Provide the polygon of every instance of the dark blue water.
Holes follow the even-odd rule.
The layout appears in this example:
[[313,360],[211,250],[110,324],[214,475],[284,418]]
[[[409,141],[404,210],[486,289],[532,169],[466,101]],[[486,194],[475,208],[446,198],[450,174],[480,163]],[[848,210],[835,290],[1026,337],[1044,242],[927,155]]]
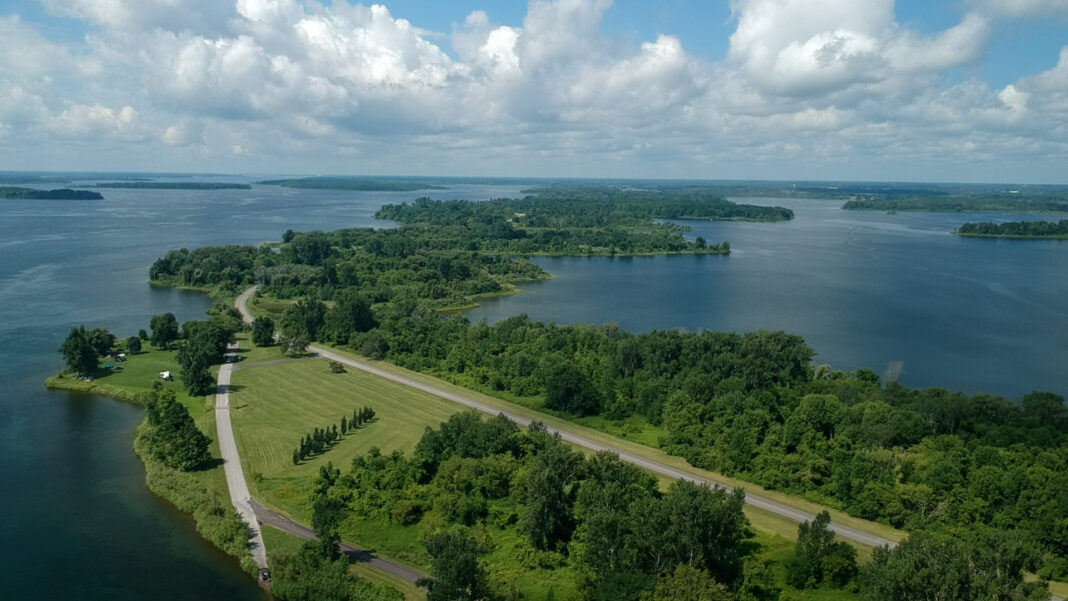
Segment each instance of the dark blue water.
[[843,212],[838,201],[771,199],[762,202],[791,207],[797,219],[787,223],[686,222],[709,241],[730,240],[733,251],[730,256],[670,256],[635,258],[540,258],[535,261],[555,276],[555,280],[522,286],[523,294],[481,303],[468,317],[493,321],[525,311],[534,319],[564,323],[618,323],[630,331],[676,328],[742,332],[759,329],[780,329],[802,335],[817,352],[816,362],[850,370],[866,366],[883,375],[891,363],[901,362],[900,382],[913,387],[939,386],[956,390],[1002,394],[1014,398],[1037,388],[1068,395],[1068,242],[971,239],[948,234],[965,221],[1000,221],[1064,217],[1035,215]]
[[[148,265],[171,248],[279,240],[284,229],[331,229],[372,224],[372,213],[383,203],[416,198],[420,193],[349,193],[261,188],[250,191],[166,191],[104,190],[105,201],[0,201],[0,480],[0,565],[4,566],[4,599],[155,600],[262,599],[258,586],[231,561],[199,538],[190,519],[146,491],[143,468],[131,450],[133,431],[142,416],[139,408],[103,398],[43,390],[42,381],[62,364],[56,349],[73,324],[102,325],[123,336],[147,326],[150,315],[172,310],[181,321],[201,317],[209,304],[203,295],[146,286]],[[484,198],[516,194],[517,187],[457,186],[436,196]]]

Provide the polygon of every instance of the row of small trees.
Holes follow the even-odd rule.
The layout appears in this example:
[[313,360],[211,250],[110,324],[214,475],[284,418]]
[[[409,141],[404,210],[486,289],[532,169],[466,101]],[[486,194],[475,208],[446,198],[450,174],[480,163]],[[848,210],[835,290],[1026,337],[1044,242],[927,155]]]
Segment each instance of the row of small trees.
[[320,454],[349,431],[353,431],[364,424],[370,422],[375,416],[375,411],[370,407],[362,407],[354,410],[350,419],[346,416],[342,416],[340,423],[322,428],[316,428],[310,433],[303,437],[298,447],[294,449],[292,459],[294,466],[310,456]]

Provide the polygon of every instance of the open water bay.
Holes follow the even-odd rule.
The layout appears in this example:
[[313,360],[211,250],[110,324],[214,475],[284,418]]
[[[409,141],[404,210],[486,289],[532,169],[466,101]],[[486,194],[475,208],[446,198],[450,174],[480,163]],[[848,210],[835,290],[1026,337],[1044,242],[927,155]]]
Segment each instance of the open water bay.
[[[150,288],[146,283],[149,264],[171,248],[279,240],[283,231],[389,225],[371,217],[379,205],[422,197],[484,199],[515,195],[525,186],[463,184],[428,193],[338,192],[261,187],[224,191],[103,190],[105,201],[0,201],[0,564],[6,569],[4,598],[105,600],[178,599],[261,599],[261,591],[236,565],[199,539],[190,520],[145,490],[143,468],[131,450],[133,432],[142,415],[140,408],[99,397],[44,391],[42,381],[62,363],[56,350],[72,325],[103,326],[124,337],[146,326],[151,315],[172,310],[181,321],[201,317],[209,302],[200,294]],[[885,214],[839,211],[837,202],[768,199],[796,210],[797,220],[781,224],[692,223],[694,236],[730,241],[735,252],[730,257],[552,258],[536,260],[557,279],[524,287],[522,295],[486,302],[469,317],[494,320],[521,312],[562,323],[614,321],[633,331],[669,328],[727,330],[780,329],[800,334],[818,351],[817,361],[842,369],[869,367],[880,373],[892,362],[901,361],[903,384],[1018,395],[1035,388],[1068,393],[1068,242],[1029,242],[959,239],[947,233],[963,221],[1020,219],[1012,215]]]
[[730,240],[731,256],[669,256],[622,258],[537,258],[536,262],[555,276],[551,281],[523,285],[521,294],[485,302],[468,317],[493,321],[523,312],[534,319],[562,323],[616,323],[633,332],[674,328],[721,331],[781,330],[802,335],[817,352],[816,361],[845,371],[865,367],[884,375],[892,363],[900,365],[900,382],[908,386],[995,393],[1014,398],[1036,389],[1068,394],[1068,241],[995,240],[956,237],[948,233],[966,221],[1055,220],[1064,216],[972,213],[897,213],[840,210],[841,201],[781,199],[735,199],[741,202],[787,206],[795,211],[795,220],[784,223],[683,222],[711,242]]

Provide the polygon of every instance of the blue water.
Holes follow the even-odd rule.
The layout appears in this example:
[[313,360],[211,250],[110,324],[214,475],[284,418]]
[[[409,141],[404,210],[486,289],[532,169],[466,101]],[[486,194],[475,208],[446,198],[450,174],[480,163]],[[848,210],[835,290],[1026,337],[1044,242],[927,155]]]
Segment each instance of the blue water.
[[989,392],[1014,397],[1036,389],[1068,394],[1068,242],[956,238],[948,233],[965,221],[1001,221],[1064,217],[1045,215],[843,212],[838,201],[775,199],[744,199],[749,202],[787,206],[795,211],[796,220],[782,223],[684,222],[710,242],[730,240],[731,256],[673,256],[622,258],[540,258],[535,261],[554,276],[554,280],[521,286],[522,294],[484,302],[468,317],[492,321],[523,312],[538,320],[572,323],[615,322],[632,331],[674,328],[741,332],[759,329],[780,329],[802,335],[817,352],[816,362],[847,370],[866,367],[884,375],[892,363],[900,363],[900,383],[916,387],[936,386],[971,392]]
[[[210,302],[201,294],[151,288],[145,283],[150,263],[172,248],[279,240],[284,229],[332,229],[373,224],[373,213],[382,203],[413,199],[420,193],[350,193],[257,187],[251,191],[104,190],[104,201],[36,201],[0,200],[0,486],[0,565],[4,566],[4,599],[154,600],[261,599],[264,595],[236,564],[199,538],[191,520],[145,489],[143,468],[131,449],[134,430],[142,415],[140,408],[104,398],[43,390],[42,382],[62,365],[56,350],[72,325],[103,326],[124,337],[146,327],[151,315],[172,310],[181,321],[202,317]],[[437,196],[484,198],[517,194],[518,187],[457,186]]]

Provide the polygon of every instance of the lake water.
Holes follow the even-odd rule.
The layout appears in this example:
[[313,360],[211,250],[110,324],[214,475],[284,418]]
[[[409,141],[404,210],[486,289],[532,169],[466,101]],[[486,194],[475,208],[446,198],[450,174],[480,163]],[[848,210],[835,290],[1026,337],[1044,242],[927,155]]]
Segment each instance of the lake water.
[[[72,325],[103,326],[124,337],[147,325],[150,315],[172,310],[181,321],[201,317],[209,302],[200,294],[150,288],[145,283],[149,264],[171,248],[278,240],[284,231],[379,225],[371,216],[381,204],[416,198],[424,193],[357,193],[256,188],[252,190],[194,191],[104,190],[105,201],[0,201],[0,492],[0,564],[6,568],[6,599],[262,599],[258,586],[195,534],[191,520],[145,490],[143,468],[131,451],[133,431],[142,416],[139,408],[103,398],[45,391],[40,383],[61,365],[57,348]],[[837,202],[776,200],[796,210],[797,220],[780,224],[696,223],[693,233],[712,241],[731,240],[732,256],[537,259],[557,279],[524,287],[524,294],[485,303],[470,316],[492,320],[521,312],[562,323],[615,321],[634,331],[677,327],[722,330],[782,329],[801,334],[819,353],[817,360],[845,369],[867,366],[881,372],[892,361],[903,361],[903,383],[1017,395],[1035,388],[1068,393],[1068,243],[959,239],[946,233],[962,221],[1015,218],[1001,215],[883,214],[839,211]],[[515,195],[523,186],[465,184],[432,193],[433,197],[482,199]]]
[[[151,288],[145,284],[149,265],[170,248],[279,240],[284,229],[332,229],[377,223],[371,216],[381,204],[414,198],[420,193],[348,193],[257,188],[253,190],[193,191],[104,190],[104,201],[38,201],[0,200],[0,535],[0,564],[5,568],[4,599],[152,600],[263,599],[260,588],[231,561],[199,538],[191,520],[145,489],[143,467],[132,451],[133,432],[142,415],[140,408],[101,397],[45,391],[41,383],[61,366],[58,347],[72,325],[104,326],[122,337],[136,333],[155,314],[172,310],[181,321],[202,317],[210,302],[201,294]],[[457,186],[436,196],[486,198],[517,194],[518,186]]]
[[730,240],[731,256],[670,256],[623,258],[539,258],[535,261],[554,276],[554,280],[521,286],[522,294],[485,302],[468,317],[493,321],[522,312],[539,321],[602,323],[612,321],[631,331],[677,328],[743,332],[759,329],[779,329],[802,335],[817,352],[816,362],[847,370],[866,367],[884,375],[891,363],[900,362],[900,383],[915,387],[938,386],[955,390],[1003,394],[1014,398],[1038,388],[1068,395],[1068,242],[973,239],[948,234],[963,222],[1064,218],[1050,215],[895,213],[840,210],[840,201],[776,199],[736,199],[742,202],[785,205],[795,211],[795,221],[780,223],[690,222],[691,237],[702,236],[711,242]]

